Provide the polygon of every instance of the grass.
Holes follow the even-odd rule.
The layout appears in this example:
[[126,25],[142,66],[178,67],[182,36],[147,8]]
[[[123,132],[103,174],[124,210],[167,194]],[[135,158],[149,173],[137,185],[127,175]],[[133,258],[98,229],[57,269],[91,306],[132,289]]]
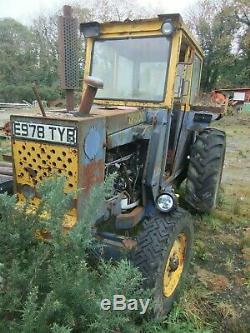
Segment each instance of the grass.
[[221,225],[223,223],[221,219],[218,218],[212,214],[205,214],[202,218],[201,224],[202,223],[203,223],[209,226],[214,230],[217,230]]

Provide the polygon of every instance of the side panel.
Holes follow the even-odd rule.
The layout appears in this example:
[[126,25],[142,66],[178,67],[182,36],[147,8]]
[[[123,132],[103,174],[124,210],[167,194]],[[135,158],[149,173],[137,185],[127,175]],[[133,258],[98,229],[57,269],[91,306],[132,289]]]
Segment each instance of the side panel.
[[84,205],[87,198],[92,187],[96,184],[102,184],[104,181],[105,166],[106,136],[106,122],[105,118],[100,118],[96,119],[92,119],[85,122],[83,121],[79,126],[79,168],[78,187],[79,191],[78,196],[78,218],[82,218],[85,209]]

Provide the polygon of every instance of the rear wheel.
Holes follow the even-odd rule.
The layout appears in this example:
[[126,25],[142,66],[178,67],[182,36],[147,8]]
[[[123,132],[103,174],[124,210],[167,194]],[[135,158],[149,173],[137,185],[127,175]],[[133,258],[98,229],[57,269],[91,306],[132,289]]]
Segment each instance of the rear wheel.
[[174,301],[176,301],[178,297],[181,285],[188,270],[191,258],[191,250],[193,242],[193,227],[190,214],[184,210],[179,208],[171,214],[164,216],[157,216],[145,221],[143,225],[144,229],[139,235],[137,239],[137,246],[134,252],[133,258],[133,262],[143,274],[145,287],[154,288],[155,305],[156,303],[155,311],[157,315],[167,314],[170,311]]
[[226,137],[224,132],[213,128],[207,128],[200,132],[194,144],[191,149],[190,159],[187,176],[185,200],[195,209],[201,212],[208,212],[217,206],[216,205],[217,197],[221,179],[224,161],[226,144]]

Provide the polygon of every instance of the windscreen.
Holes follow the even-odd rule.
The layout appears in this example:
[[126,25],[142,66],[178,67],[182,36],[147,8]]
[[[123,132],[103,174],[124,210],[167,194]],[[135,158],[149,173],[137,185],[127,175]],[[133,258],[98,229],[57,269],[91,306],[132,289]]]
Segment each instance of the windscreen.
[[92,75],[104,81],[104,88],[98,90],[96,98],[103,99],[126,100],[151,101],[163,102],[164,96],[165,86],[170,46],[170,41],[164,36],[158,37],[147,37],[105,40],[96,40],[94,43],[92,58],[91,75]]

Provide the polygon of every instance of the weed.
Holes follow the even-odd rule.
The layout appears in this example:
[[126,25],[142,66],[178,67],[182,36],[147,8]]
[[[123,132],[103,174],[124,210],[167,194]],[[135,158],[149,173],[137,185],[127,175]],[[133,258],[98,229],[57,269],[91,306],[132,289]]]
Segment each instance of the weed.
[[237,197],[233,203],[232,207],[232,211],[234,215],[238,215],[240,214],[241,206],[240,199]]
[[238,317],[237,313],[233,305],[229,303],[221,301],[216,305],[218,311],[223,318],[227,318],[229,317],[233,319],[234,321]]
[[241,149],[239,152],[239,156],[242,158],[247,158],[247,156]]
[[196,257],[202,260],[207,260],[209,257],[208,250],[207,252],[207,247],[203,241],[198,239],[199,240],[196,240],[194,247],[194,252]]
[[225,265],[228,271],[231,272],[233,271],[234,264],[233,263],[233,259],[230,257],[228,257],[225,263]]
[[217,207],[220,208],[221,208],[225,205],[226,201],[225,195],[225,191],[223,187],[220,187],[217,198]]
[[222,222],[222,221],[213,214],[205,214],[202,218],[202,222],[208,226],[211,226],[213,230],[216,230],[221,226]]
[[[243,235],[240,240],[240,244],[239,244],[241,249],[243,249],[245,247],[250,247],[250,228],[248,228],[244,231]],[[249,223],[250,221],[242,221],[242,225],[245,226],[243,225],[249,226]]]
[[[169,327],[183,323],[187,323],[188,326],[193,328],[202,332],[210,332],[209,327],[209,321],[208,314],[214,306],[210,291],[208,291],[193,275],[188,281],[186,286],[182,292],[182,295],[179,303],[175,305],[169,316],[167,320]],[[205,326],[207,329],[204,331]]]

